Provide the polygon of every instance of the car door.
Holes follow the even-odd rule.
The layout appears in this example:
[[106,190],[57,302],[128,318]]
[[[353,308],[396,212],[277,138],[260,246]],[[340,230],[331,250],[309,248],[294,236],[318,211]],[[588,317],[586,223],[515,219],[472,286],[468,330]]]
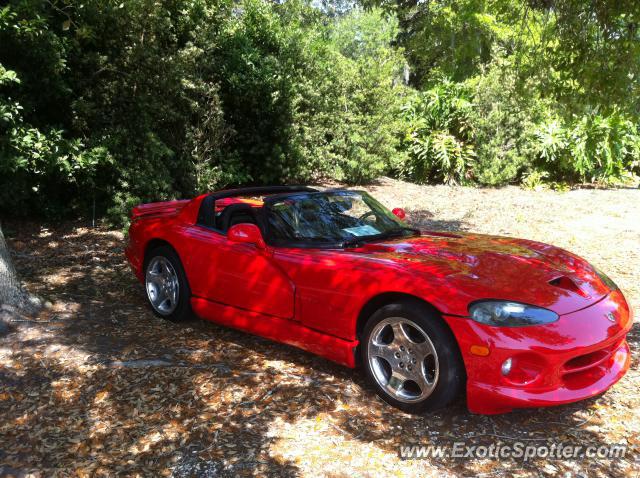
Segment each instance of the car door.
[[193,295],[231,306],[260,313],[288,319],[293,318],[295,289],[294,284],[275,262],[271,251],[267,249],[260,249],[252,244],[246,244],[229,241],[226,234],[197,224],[188,228],[184,236],[190,243],[189,264],[187,273]]
[[309,328],[350,340],[355,338],[355,321],[362,306],[366,299],[376,294],[385,284],[380,275],[382,269],[373,262],[343,250],[327,250],[308,248],[276,248],[275,259],[296,285],[296,319]]

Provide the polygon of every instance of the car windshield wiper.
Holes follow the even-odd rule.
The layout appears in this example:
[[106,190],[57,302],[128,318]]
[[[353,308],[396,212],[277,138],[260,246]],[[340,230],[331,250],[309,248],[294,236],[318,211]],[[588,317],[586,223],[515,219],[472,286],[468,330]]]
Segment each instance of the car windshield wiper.
[[340,241],[340,247],[345,248],[359,247],[363,245],[365,242],[365,238],[361,237],[354,237],[342,241],[341,243]]
[[413,235],[420,235],[420,230],[415,228],[407,227],[397,227],[379,234],[367,236],[359,236],[343,240],[339,245],[344,248],[355,247],[360,247],[363,243],[384,239],[406,236],[407,231]]
[[420,230],[416,228],[408,227],[402,227],[393,228],[378,235],[377,234],[377,238],[383,238],[401,237],[405,236],[408,231],[412,235],[420,235]]

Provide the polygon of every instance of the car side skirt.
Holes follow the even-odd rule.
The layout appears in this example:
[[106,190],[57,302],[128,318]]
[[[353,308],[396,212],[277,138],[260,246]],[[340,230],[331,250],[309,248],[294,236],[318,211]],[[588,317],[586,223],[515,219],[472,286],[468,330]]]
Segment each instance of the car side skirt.
[[349,341],[308,328],[294,321],[245,310],[197,297],[191,297],[192,309],[196,315],[216,323],[244,331],[282,343],[299,348],[351,368],[356,366],[355,351],[359,341]]

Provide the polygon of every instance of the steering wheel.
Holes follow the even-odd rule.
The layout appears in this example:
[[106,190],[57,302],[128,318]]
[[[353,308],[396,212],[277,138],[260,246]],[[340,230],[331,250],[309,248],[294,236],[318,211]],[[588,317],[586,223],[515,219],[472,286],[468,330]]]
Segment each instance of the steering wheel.
[[365,213],[358,217],[358,221],[365,221],[363,220],[370,216],[375,216],[375,212],[373,211],[367,211],[369,212],[365,212]]

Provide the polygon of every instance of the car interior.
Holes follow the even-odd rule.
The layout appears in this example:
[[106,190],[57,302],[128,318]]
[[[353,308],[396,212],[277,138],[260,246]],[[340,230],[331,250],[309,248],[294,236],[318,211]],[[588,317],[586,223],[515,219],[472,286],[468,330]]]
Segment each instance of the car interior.
[[305,186],[271,186],[265,187],[261,186],[227,190],[207,195],[202,201],[197,218],[197,224],[226,234],[230,226],[242,223],[248,223],[255,224],[263,230],[261,210],[264,198],[269,195],[275,194],[297,192],[316,192],[316,189]]
[[216,215],[215,222],[215,228],[226,234],[229,228],[234,225],[242,223],[249,223],[259,225],[259,224],[255,207],[248,204],[239,203],[227,206],[218,214]]

